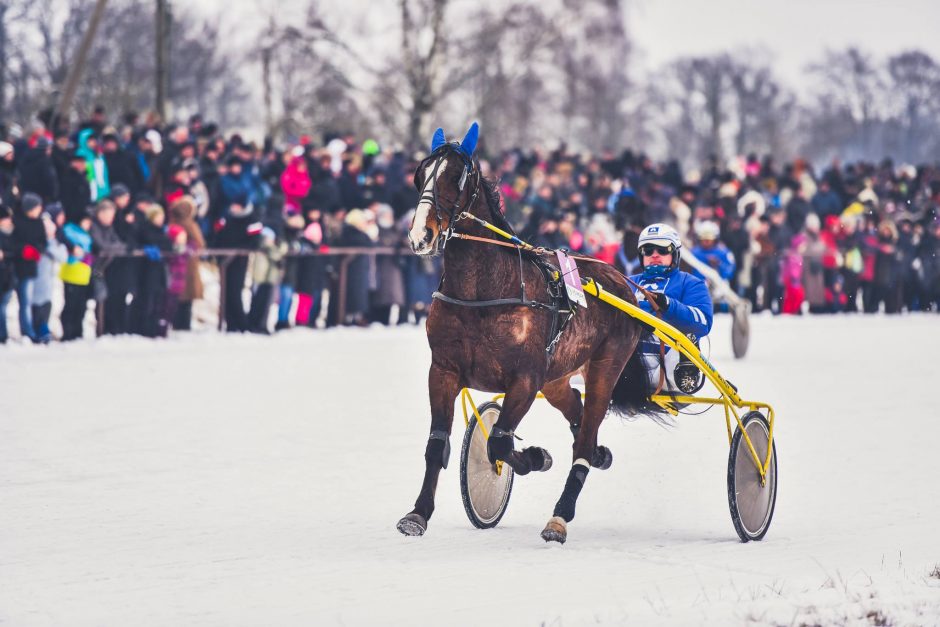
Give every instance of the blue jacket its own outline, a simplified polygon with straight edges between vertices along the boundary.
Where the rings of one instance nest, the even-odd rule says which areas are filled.
[[[652,292],[663,292],[669,299],[669,306],[662,316],[664,320],[686,334],[692,333],[700,339],[709,333],[713,322],[713,306],[709,291],[704,281],[688,273],[675,269],[662,276],[650,276],[644,273],[631,276],[631,280]],[[641,343],[640,350],[645,353],[659,353],[659,341],[652,342],[647,337]],[[640,308],[652,313],[652,308],[641,292],[636,290]]]
[[[713,267],[724,280],[730,281],[734,274],[736,267],[736,263],[733,253],[722,243],[718,243],[710,248],[706,248],[699,246],[692,249],[692,253],[696,258]],[[705,278],[695,270],[694,275],[700,278]],[[713,260],[718,260],[714,264]]]

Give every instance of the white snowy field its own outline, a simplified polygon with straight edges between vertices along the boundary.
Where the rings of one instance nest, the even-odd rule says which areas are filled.
[[[730,357],[729,318],[718,318],[712,341],[711,360],[747,397],[772,403],[777,411],[779,493],[774,521],[764,541],[741,544],[730,522],[726,493],[727,439],[721,410],[681,419],[675,429],[609,418],[600,438],[615,453],[612,469],[590,473],[565,545],[546,545],[539,536],[569,472],[570,434],[562,417],[540,400],[518,429],[526,443],[548,447],[556,464],[548,473],[518,477],[507,514],[495,530],[475,530],[466,519],[459,495],[458,458],[463,427],[459,412],[451,440],[454,452],[437,491],[437,509],[423,538],[403,537],[394,525],[412,506],[420,485],[428,426],[426,339],[420,329],[296,330],[268,338],[201,333],[160,342],[133,338],[90,340],[69,345],[0,346],[0,625],[367,625],[796,624],[940,624],[940,472],[937,465],[940,316],[753,318],[750,354],[739,362]]]

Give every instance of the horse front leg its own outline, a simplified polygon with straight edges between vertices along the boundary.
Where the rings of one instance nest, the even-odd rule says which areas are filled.
[[[536,397],[539,385],[532,379],[518,379],[508,386],[500,414],[489,435],[487,442],[487,451],[490,462],[505,461],[517,475],[525,475],[532,471],[543,472],[551,468],[553,459],[546,449],[535,446],[527,447],[520,451],[514,450],[515,429],[528,411]]]
[[[447,370],[433,363],[429,373],[429,391],[431,410],[431,419],[430,432],[424,456],[426,465],[424,479],[414,509],[398,521],[397,528],[401,533],[410,536],[422,536],[426,530],[428,521],[433,513],[435,505],[435,493],[441,469],[447,467],[450,451],[449,440],[453,422],[455,401],[460,389],[458,373]]]
[[[611,396],[626,360],[618,355],[609,355],[591,360],[587,373],[584,408],[581,423],[573,447],[573,462],[561,496],[555,506],[552,517],[540,535],[547,542],[553,541],[565,543],[567,535],[567,524],[574,518],[577,501],[591,466],[597,464],[598,451],[609,451],[604,447],[597,447],[597,437],[600,426],[607,412]],[[609,458],[606,465],[601,468],[609,466]]]

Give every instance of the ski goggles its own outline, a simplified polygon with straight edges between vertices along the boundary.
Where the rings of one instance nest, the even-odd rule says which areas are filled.
[[[645,244],[639,247],[639,251],[642,256],[651,256],[655,253],[664,256],[673,254],[675,248],[671,245],[665,247],[653,244]]]

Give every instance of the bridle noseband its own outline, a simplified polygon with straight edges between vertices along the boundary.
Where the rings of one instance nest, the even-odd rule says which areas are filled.
[[[481,179],[481,174],[478,162],[474,158],[469,156],[456,144],[443,144],[419,164],[415,174],[414,181],[416,188],[421,189],[418,185],[419,174],[425,170],[428,163],[434,160],[433,170],[430,175],[433,182],[430,191],[422,191],[417,204],[428,200],[434,207],[438,230],[441,251],[446,246],[446,242],[451,238],[456,224],[461,218],[464,211],[471,207],[479,194]],[[444,206],[438,188],[438,171],[447,156],[454,154],[460,157],[464,165],[458,188],[457,198],[450,200],[445,200],[448,206]],[[461,207],[459,200],[466,186],[468,179],[472,179],[472,192],[465,206]],[[443,223],[445,213],[448,218],[448,228],[444,232]]]

